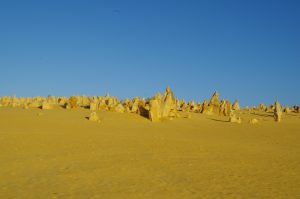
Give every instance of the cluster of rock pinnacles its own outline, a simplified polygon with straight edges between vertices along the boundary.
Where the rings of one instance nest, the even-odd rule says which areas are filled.
[[[153,97],[147,100],[137,97],[131,100],[120,101],[118,98],[107,95],[103,97],[96,96],[92,97],[85,96],[59,97],[50,96],[46,98],[45,97],[25,98],[9,97],[5,96],[0,99],[0,107],[23,107],[24,109],[35,108],[39,108],[45,110],[49,110],[59,106],[69,109],[79,108],[80,107],[92,110],[89,120],[94,121],[101,121],[97,115],[96,110],[102,110],[113,111],[121,113],[133,113],[138,114],[149,119],[150,121],[155,122],[181,117],[190,118],[190,112],[206,114],[207,115],[216,115],[229,117],[229,122],[239,123],[243,122],[241,118],[236,116],[235,112],[240,110],[239,102],[237,100],[232,104],[227,100],[220,100],[218,92],[215,92],[208,103],[205,99],[202,104],[191,101],[187,103],[183,100],[178,100],[174,95],[170,87],[167,87],[164,95],[158,93]],[[274,115],[274,121],[280,122],[282,117],[282,113],[288,113],[292,112],[299,113],[300,111],[299,106],[294,106],[291,108],[287,107],[283,108],[277,100],[274,105],[267,107],[261,103],[258,108],[252,108],[247,110],[256,110],[268,112],[272,112]],[[253,124],[259,122],[254,118],[248,121]]]

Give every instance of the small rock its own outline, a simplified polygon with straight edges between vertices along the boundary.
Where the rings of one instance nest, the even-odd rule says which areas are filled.
[[[253,118],[249,120],[249,123],[252,124],[257,124],[258,122],[259,121],[255,118]]]
[[[90,114],[89,121],[100,122],[100,120],[96,112],[93,112]]]

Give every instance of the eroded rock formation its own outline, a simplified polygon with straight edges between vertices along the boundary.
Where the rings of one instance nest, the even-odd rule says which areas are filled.
[[[282,113],[281,107],[279,102],[277,101],[275,102],[274,111],[274,119],[276,122],[280,122],[281,121]]]
[[[96,112],[92,112],[89,117],[89,121],[98,122],[100,122],[100,120]]]

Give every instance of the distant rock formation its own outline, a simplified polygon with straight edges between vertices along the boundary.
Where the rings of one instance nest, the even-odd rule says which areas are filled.
[[[208,105],[210,109],[211,112],[215,114],[219,114],[219,111],[221,103],[220,103],[219,99],[219,95],[217,91],[215,91]]]
[[[116,106],[119,104],[119,100],[115,97],[107,97],[106,99],[107,109],[113,111],[114,111]]]
[[[276,122],[280,122],[281,121],[282,113],[281,107],[279,102],[277,101],[275,102],[274,115],[274,119]]]
[[[168,88],[167,86],[163,102],[162,111],[162,117],[166,117],[164,118],[171,117],[176,117],[177,110],[176,105],[176,100],[172,91],[169,86]]]
[[[12,107],[28,109],[31,108],[38,108],[46,110],[63,107],[67,109],[80,108],[89,109],[94,112],[98,110],[111,111],[122,113],[134,113],[149,119],[154,122],[161,121],[166,119],[170,120],[177,117],[186,118],[191,117],[191,114],[200,113],[210,115],[229,117],[229,122],[240,123],[242,119],[233,114],[233,111],[238,111],[238,113],[247,114],[252,114],[258,111],[262,111],[274,114],[274,119],[276,122],[280,122],[285,114],[292,113],[300,113],[300,108],[296,105],[292,107],[286,106],[282,108],[277,100],[274,105],[270,105],[267,109],[264,104],[261,104],[257,107],[243,108],[242,111],[237,100],[236,99],[232,105],[228,100],[219,100],[219,94],[216,90],[208,103],[205,99],[202,104],[192,100],[188,102],[175,98],[174,94],[170,87],[167,87],[164,94],[158,93],[153,97],[145,99],[138,97],[121,101],[116,97],[107,95],[103,96],[94,96],[90,97],[86,96],[71,96],[70,98],[59,96],[61,97],[55,97],[50,95],[47,97],[37,97],[31,98],[3,96],[0,100],[0,107]],[[257,123],[259,120],[253,119],[249,123]]]
[[[89,97],[85,96],[82,96],[81,99],[81,104],[79,104],[83,107],[88,107],[90,105],[90,101]]]
[[[226,100],[227,101],[223,101],[222,100],[221,105],[219,109],[219,115],[222,116],[228,116],[230,115],[232,106],[230,102]]]
[[[0,101],[0,105],[1,103],[3,107],[4,105],[6,107],[7,105],[8,107],[11,101],[10,97],[6,96],[3,96]]]
[[[102,99],[99,99],[98,109],[101,110],[109,110],[106,104],[106,100],[104,98],[100,98]]]
[[[76,96],[71,96],[69,100],[67,102],[65,106],[66,106],[66,109],[70,109],[77,108],[78,107],[77,102],[78,100]]]
[[[197,108],[195,112],[199,112],[208,115],[213,115],[226,116],[230,116],[231,110],[240,110],[240,107],[238,101],[236,100],[233,105],[231,104],[229,100],[224,100],[220,101],[219,99],[219,95],[217,91],[216,90],[211,98],[209,104],[205,99],[202,105],[197,105]]]
[[[124,107],[121,103],[119,104],[115,107],[115,111],[119,113],[124,113],[125,112],[125,108]]]
[[[258,110],[259,109],[261,111],[266,111],[266,106],[263,104],[259,104]]]
[[[207,101],[205,99],[202,104],[201,113],[209,115],[212,114],[212,110],[209,106]]]
[[[57,99],[53,96],[48,96],[48,98],[46,100],[48,104],[52,105],[57,104]]]
[[[23,106],[23,108],[27,110],[28,109],[29,109],[28,103],[24,103]]]
[[[188,111],[195,112],[199,111],[198,110],[198,108],[195,102],[193,100],[189,102],[188,105]]]
[[[11,100],[10,106],[13,107],[19,107],[20,105],[20,101],[15,95]]]
[[[42,107],[42,110],[52,110],[53,108],[53,107],[49,102],[45,101],[42,103],[41,109]]]
[[[291,113],[293,111],[287,106],[286,106],[283,111],[285,113]]]
[[[59,97],[58,100],[58,104],[61,106],[66,106],[68,100],[67,97]]]
[[[274,113],[274,109],[275,107],[271,104],[267,109],[266,107],[266,112],[272,113],[273,111]]]
[[[140,99],[138,98],[139,97],[135,98],[131,107],[131,113],[138,113],[139,107],[139,103]]]
[[[240,110],[240,106],[238,100],[235,100],[232,106],[232,109],[235,110]]]
[[[297,105],[295,105],[292,107],[292,111],[296,113],[300,113],[300,107]]]
[[[161,105],[158,99],[154,98],[155,99],[150,100],[150,107],[149,114],[149,118],[152,122],[156,122],[160,121],[162,117],[161,112]]]
[[[98,101],[96,100],[92,100],[94,101],[90,102],[89,108],[91,111],[95,111],[98,110]]]
[[[149,105],[149,112],[148,116],[151,121],[155,122],[160,121],[164,118],[173,118],[178,117],[177,111],[177,107],[178,103],[170,87],[167,87],[166,90],[165,94],[163,98],[162,97],[160,94],[158,94],[151,99]]]

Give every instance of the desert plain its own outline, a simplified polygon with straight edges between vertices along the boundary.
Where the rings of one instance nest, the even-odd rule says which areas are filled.
[[[230,115],[205,114],[194,111],[177,111],[180,116],[155,122],[138,114],[105,110],[79,107],[68,109],[57,105],[50,109],[15,106],[0,106],[0,198],[6,199],[13,198],[300,198],[300,114],[292,111],[283,114],[280,122],[274,121],[274,112],[251,108],[235,110],[235,114],[242,122],[230,122]],[[95,113],[100,121],[96,122],[89,120],[91,112]],[[257,122],[251,123],[254,118]]]

